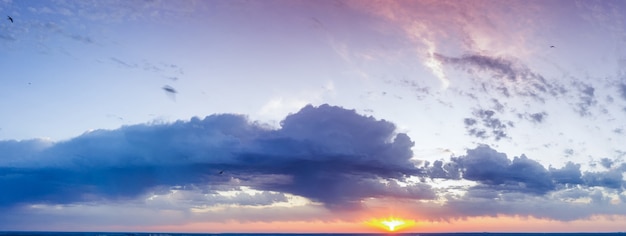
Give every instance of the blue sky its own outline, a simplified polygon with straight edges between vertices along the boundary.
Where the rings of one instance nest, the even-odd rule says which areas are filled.
[[[626,214],[625,172],[626,114],[626,40],[624,3],[617,1],[211,1],[4,1],[0,2],[2,15],[13,17],[0,22],[0,110],[0,186],[5,194],[0,199],[0,208],[10,213],[0,217],[0,230],[147,230],[219,232],[245,230],[316,232],[341,228],[367,233],[363,220],[393,214],[422,222],[417,231],[441,231],[443,226],[469,232],[485,221],[499,222],[515,230],[552,221],[543,231],[623,231]],[[291,228],[275,227],[286,222],[300,222]]]

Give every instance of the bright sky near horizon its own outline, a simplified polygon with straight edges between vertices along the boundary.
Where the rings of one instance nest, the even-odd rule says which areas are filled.
[[[626,33],[626,2],[617,0],[595,1],[548,0],[394,1],[354,0],[316,1],[72,0],[0,0],[0,213],[0,230],[52,230],[254,232],[373,232],[364,222],[398,216],[416,222],[411,231],[626,231]]]

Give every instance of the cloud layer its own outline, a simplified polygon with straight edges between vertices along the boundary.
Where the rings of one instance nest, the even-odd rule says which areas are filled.
[[[397,132],[394,123],[358,114],[353,110],[327,105],[316,107],[310,105],[284,118],[279,129],[272,129],[239,115],[221,114],[172,123],[133,125],[114,130],[95,130],[66,141],[55,143],[39,140],[0,142],[0,151],[4,154],[1,161],[0,188],[11,190],[0,196],[0,209],[16,209],[36,205],[56,205],[125,203],[148,197],[175,195],[185,200],[185,207],[198,207],[225,204],[240,206],[263,206],[288,202],[291,196],[301,196],[332,211],[342,212],[367,208],[368,199],[405,199],[417,211],[430,211],[429,219],[440,219],[501,214],[546,217],[561,220],[574,220],[597,214],[619,214],[626,201],[624,176],[626,164],[607,158],[600,160],[604,171],[581,171],[580,164],[569,162],[559,168],[547,167],[524,155],[512,158],[486,145],[480,145],[464,154],[431,163],[414,160],[412,149],[414,143],[408,135]],[[469,186],[444,188],[436,187],[435,180],[472,182]],[[552,207],[573,207],[579,211],[571,214],[553,214],[543,209]],[[524,208],[522,204],[539,204],[545,208]],[[225,191],[239,191],[235,196],[219,195]],[[245,193],[243,189],[253,189],[259,193]]]
[[[462,179],[472,181],[476,184],[468,187],[466,192],[460,195],[450,194],[445,191],[441,193],[447,200],[443,207],[433,207],[426,204],[420,204],[433,218],[444,219],[458,217],[512,215],[528,217],[546,218],[567,221],[586,218],[599,214],[610,214],[623,215],[626,209],[624,205],[626,184],[622,177],[626,170],[626,164],[612,167],[605,171],[593,172],[581,171],[581,165],[569,162],[560,168],[545,167],[538,162],[523,155],[511,159],[505,154],[485,145],[481,145],[473,149],[468,150],[466,154],[451,158],[449,163],[435,161],[435,165],[426,167],[432,178],[456,180]],[[549,209],[569,209],[566,211]]]
[[[117,130],[96,130],[67,141],[56,143],[37,151],[30,151],[36,142],[3,142],[3,162],[0,188],[13,190],[0,198],[0,206],[13,206],[23,204],[61,204],[125,200],[132,199],[164,186],[197,185],[229,185],[230,177],[234,177],[242,181],[237,185],[230,185],[231,189],[248,186],[261,190],[277,191],[302,196],[321,203],[330,208],[355,208],[363,198],[385,196],[418,199],[434,198],[434,194],[428,185],[418,184],[401,188],[391,184],[384,184],[379,180],[400,181],[407,176],[418,175],[420,170],[411,164],[413,141],[405,134],[395,134],[395,126],[389,122],[359,115],[355,111],[326,105],[318,107],[308,106],[284,119],[280,129],[273,130],[249,121],[243,116],[227,114],[209,116],[203,119],[195,118],[187,122],[180,121],[170,124],[138,125],[124,127]]]

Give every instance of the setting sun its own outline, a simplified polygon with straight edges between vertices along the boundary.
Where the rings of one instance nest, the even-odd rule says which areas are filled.
[[[373,219],[368,222],[368,225],[373,226],[386,231],[392,232],[408,228],[416,224],[413,220],[400,219],[402,218],[388,217],[390,218],[377,219]]]
[[[396,226],[401,226],[405,224],[405,222],[404,221],[393,219],[395,220],[383,221],[381,223],[387,226],[390,231],[395,231]]]

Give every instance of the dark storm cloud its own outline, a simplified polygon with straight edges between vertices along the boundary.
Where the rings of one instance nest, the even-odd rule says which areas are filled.
[[[255,189],[276,191],[299,195],[323,203],[330,208],[357,208],[362,199],[369,197],[388,196],[417,199],[434,198],[434,193],[428,184],[417,184],[401,187],[396,182],[407,176],[421,173],[411,162],[413,141],[405,134],[396,134],[394,125],[389,122],[359,115],[355,111],[326,105],[318,107],[308,106],[284,119],[279,130],[270,130],[249,121],[244,116],[225,114],[167,124],[125,126],[116,130],[96,130],[64,142],[57,143],[36,153],[29,153],[30,159],[21,159],[14,156],[24,156],[27,152],[18,150],[12,151],[13,156],[2,155],[4,165],[0,166],[0,188],[13,190],[0,196],[0,206],[36,203],[65,203],[111,201],[131,199],[164,186],[187,185],[218,185],[249,186]],[[229,181],[232,176],[239,179],[239,185]],[[0,146],[17,146],[3,141]]]

